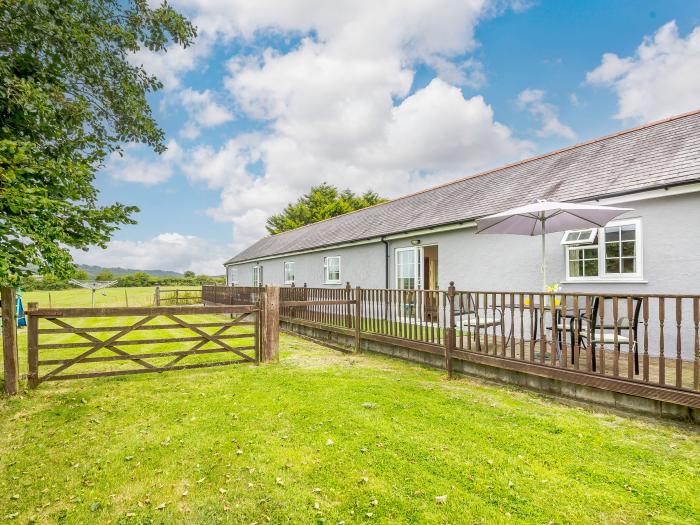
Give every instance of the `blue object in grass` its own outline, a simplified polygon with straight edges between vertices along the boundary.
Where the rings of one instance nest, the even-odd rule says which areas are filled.
[[[27,325],[26,319],[23,306],[21,289],[19,289],[16,299],[16,309],[17,327],[26,327]]]

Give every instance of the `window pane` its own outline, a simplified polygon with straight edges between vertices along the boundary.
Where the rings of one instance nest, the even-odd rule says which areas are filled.
[[[404,278],[400,278],[398,283],[399,287],[399,289],[414,289],[415,287],[415,278],[405,277]]]
[[[585,261],[584,266],[584,276],[598,276],[598,260],[596,259],[594,260],[589,260]]]
[[[606,228],[605,272],[611,275],[636,273],[636,224],[628,224],[620,226]]]
[[[620,273],[620,261],[617,257],[613,259],[606,259],[606,273]]]
[[[340,257],[330,257],[326,259],[327,270],[326,275],[327,281],[331,282],[340,280]]]
[[[598,248],[596,247],[594,248],[588,248],[583,251],[584,255],[584,258],[589,259],[597,259],[598,257]]]
[[[608,242],[619,241],[620,231],[620,227],[607,227],[605,230],[605,241]]]
[[[611,258],[616,258],[620,256],[620,244],[616,242],[612,243],[607,243],[606,246],[606,257]]]
[[[581,276],[581,272],[580,270],[581,266],[578,260],[570,260],[569,267],[569,272],[571,277],[579,277]]]
[[[599,275],[598,252],[598,246],[593,247],[569,248],[569,273],[570,277],[596,277]]]
[[[632,241],[636,239],[635,225],[626,225],[621,227],[621,240],[625,241],[626,240],[630,240]]]
[[[397,267],[397,286],[401,289],[413,289],[416,285],[416,281],[418,258],[418,250],[412,249],[400,250],[396,251]]]

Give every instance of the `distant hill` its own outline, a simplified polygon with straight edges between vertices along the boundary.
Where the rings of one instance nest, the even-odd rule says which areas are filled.
[[[109,268],[93,265],[78,264],[78,267],[87,272],[90,278],[94,278],[99,273],[104,270],[110,271],[117,277],[138,272],[145,272],[152,276],[161,277],[183,277],[183,274],[178,272],[162,270],[143,270],[129,269],[118,267],[109,267]]]

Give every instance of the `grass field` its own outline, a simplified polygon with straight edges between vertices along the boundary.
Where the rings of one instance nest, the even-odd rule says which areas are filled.
[[[23,523],[395,523],[697,523],[700,512],[700,438],[697,427],[571,406],[545,396],[468,379],[447,381],[442,372],[374,355],[347,356],[289,336],[282,336],[280,365],[239,365],[224,368],[40,384],[39,389],[0,400],[0,521]]]
[[[80,288],[76,289],[53,291],[39,291],[23,292],[23,300],[25,307],[30,302],[38,302],[40,307],[91,307],[91,291]],[[155,289],[154,287],[130,287],[126,288],[106,288],[95,293],[95,307],[114,306],[127,306],[127,300],[129,306],[152,306]],[[161,290],[174,289],[178,287],[161,287]]]

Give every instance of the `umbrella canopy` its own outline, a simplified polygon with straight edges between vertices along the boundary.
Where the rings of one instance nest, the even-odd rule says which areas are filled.
[[[617,216],[632,210],[628,208],[621,208],[597,205],[557,202],[541,200],[528,205],[512,209],[477,220],[477,233],[530,235],[531,236],[571,230],[598,227],[602,227]]]
[[[545,234],[556,232],[605,226],[609,221],[632,209],[604,206],[540,200],[534,203],[495,214],[477,220],[477,233],[496,234],[510,234],[534,236],[539,234],[542,245],[542,258],[543,290],[547,288],[546,273],[545,244]]]

